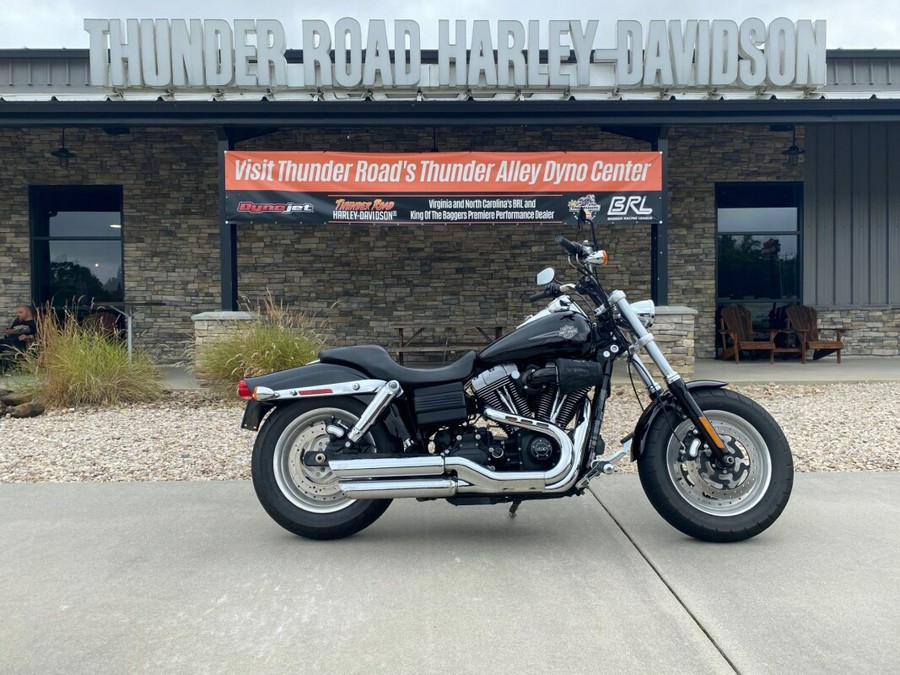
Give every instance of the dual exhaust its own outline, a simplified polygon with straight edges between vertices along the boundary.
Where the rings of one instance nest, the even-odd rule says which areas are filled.
[[[493,471],[464,457],[436,455],[378,459],[377,455],[350,459],[330,460],[329,466],[344,494],[355,499],[446,498],[461,494],[496,495],[510,493],[541,493],[564,492],[573,486],[577,477],[589,426],[589,402],[585,401],[582,420],[575,430],[573,441],[563,429],[552,424],[489,408],[485,410],[485,416],[495,422],[527,429],[551,437],[561,450],[558,462],[546,471],[514,472]]]

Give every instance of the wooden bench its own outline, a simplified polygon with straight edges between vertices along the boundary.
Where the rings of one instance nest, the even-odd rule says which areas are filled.
[[[482,327],[427,323],[399,323],[393,324],[398,336],[397,345],[390,350],[396,354],[398,363],[403,364],[406,354],[443,354],[442,360],[447,361],[450,354],[481,349],[503,335],[504,326],[495,326],[486,329]]]

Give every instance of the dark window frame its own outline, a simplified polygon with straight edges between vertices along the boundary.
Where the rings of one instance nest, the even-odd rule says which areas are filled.
[[[727,305],[751,303],[756,304],[785,302],[784,298],[763,298],[748,300],[725,298],[720,297],[719,280],[719,268],[718,239],[721,234],[736,236],[797,236],[797,261],[799,274],[797,302],[803,304],[803,252],[804,248],[803,233],[804,228],[803,181],[721,181],[714,184],[715,200],[715,293],[716,308]],[[737,197],[723,198],[722,192],[726,190],[757,189],[762,191],[767,188],[777,191],[783,191],[779,196],[781,203],[772,203],[758,204],[760,208],[773,207],[789,207],[797,209],[797,233],[759,229],[746,232],[732,233],[728,232],[720,233],[719,226],[719,208],[742,208],[758,206],[749,202],[743,205],[735,205],[731,200],[740,201]]]
[[[123,185],[64,184],[29,184],[29,203],[31,282],[32,299],[40,304],[46,301],[41,297],[41,284],[39,272],[44,264],[39,258],[36,242],[69,241],[118,241],[120,245],[120,252],[122,271],[122,301],[105,301],[105,305],[120,307],[125,305],[126,271],[124,249],[125,231]],[[47,201],[57,195],[73,195],[91,193],[105,193],[104,199],[114,200],[119,206],[119,223],[121,227],[115,236],[50,236],[46,205]],[[81,209],[72,208],[67,210],[76,211]]]

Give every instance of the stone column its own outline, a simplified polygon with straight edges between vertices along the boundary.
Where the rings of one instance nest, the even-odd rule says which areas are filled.
[[[197,314],[191,316],[194,327],[194,342],[195,348],[203,344],[218,341],[242,322],[251,321],[258,317],[255,313],[244,311],[210,311]]]
[[[682,375],[685,380],[689,380],[693,376],[695,360],[695,337],[697,310],[684,306],[669,305],[656,307],[656,317],[653,325],[650,329],[656,339],[658,345],[673,368]],[[641,358],[649,365],[654,376],[661,378],[661,374],[645,355]]]

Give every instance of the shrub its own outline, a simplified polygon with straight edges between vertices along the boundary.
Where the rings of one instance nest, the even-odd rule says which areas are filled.
[[[221,389],[233,387],[241,378],[259,375],[302,365],[316,358],[326,341],[324,322],[305,313],[293,311],[267,293],[262,305],[250,310],[257,316],[253,320],[242,322],[220,339],[194,346],[194,370],[198,377]]]
[[[136,351],[129,361],[126,345],[98,327],[80,324],[72,314],[66,312],[60,320],[52,310],[38,315],[38,338],[34,347],[25,354],[23,368],[36,376],[35,392],[46,405],[54,407],[72,407],[82,405],[105,405],[146,402],[160,399],[164,395],[159,373],[145,354]]]

